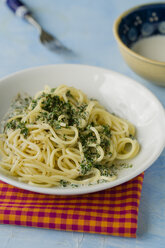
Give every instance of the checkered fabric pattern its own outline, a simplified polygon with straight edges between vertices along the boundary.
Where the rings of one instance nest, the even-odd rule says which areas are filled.
[[[35,193],[17,188],[0,181],[0,224],[7,224],[27,226],[69,231],[84,232],[129,237],[136,237],[138,210],[141,192],[144,173],[128,182],[113,188],[96,193],[74,196],[58,196]]]

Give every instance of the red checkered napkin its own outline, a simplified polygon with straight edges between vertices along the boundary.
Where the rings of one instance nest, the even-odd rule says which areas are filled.
[[[6,224],[19,225],[32,227],[36,227],[60,230],[83,232],[129,237],[136,237],[138,211],[142,187],[144,172],[142,174],[128,182],[113,188],[95,193],[76,196],[58,196],[35,193],[17,188],[0,181],[0,224]]]

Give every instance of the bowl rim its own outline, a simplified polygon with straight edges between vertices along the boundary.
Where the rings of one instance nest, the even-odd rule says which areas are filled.
[[[107,187],[107,184],[99,184],[99,188],[98,189],[98,184],[94,185],[92,188],[88,187],[88,188],[85,187],[77,188],[70,190],[69,188],[65,188],[65,192],[58,191],[53,188],[44,188],[33,186],[17,181],[16,181],[12,178],[7,177],[0,173],[0,177],[2,181],[12,185],[16,187],[20,188],[34,192],[46,194],[57,195],[78,195],[92,193],[111,188],[126,182],[134,178],[139,175],[151,166],[158,158],[162,152],[165,147],[165,135],[163,135],[163,137],[160,149],[158,153],[154,155],[154,156],[150,162],[146,163],[145,167],[141,168],[141,167],[136,170],[136,173],[122,177],[119,181],[117,180],[113,181],[113,186],[111,186]],[[32,67],[20,70],[8,75],[1,78],[0,79],[0,85],[5,83],[3,81],[10,80],[14,77],[16,77],[25,74],[25,75],[33,72],[35,73],[39,73],[39,71],[44,69],[46,71],[49,69],[54,69],[54,68],[58,69],[67,67],[80,69],[80,70],[84,68],[85,70],[88,69],[94,73],[95,71],[96,70],[102,74],[102,73],[106,73],[117,76],[119,78],[127,80],[132,84],[136,86],[139,90],[143,90],[146,94],[150,96],[153,101],[157,103],[162,114],[162,122],[164,122],[165,124],[165,113],[164,108],[162,104],[152,91],[148,89],[148,88],[141,84],[136,80],[121,73],[110,69],[105,69],[105,68],[88,65],[82,64],[47,64],[49,65],[44,65]]]
[[[142,7],[154,5],[161,4],[165,6],[165,2],[157,2],[159,3],[154,2],[152,3],[150,3],[138,5],[129,9],[128,9],[118,16],[118,18],[114,21],[113,28],[113,33],[116,40],[121,47],[131,55],[137,58],[138,59],[151,64],[157,65],[163,67],[165,67],[165,62],[160,61],[156,60],[150,59],[135,52],[126,46],[122,41],[120,37],[118,32],[118,28],[121,22],[121,20],[129,14],[137,9]]]

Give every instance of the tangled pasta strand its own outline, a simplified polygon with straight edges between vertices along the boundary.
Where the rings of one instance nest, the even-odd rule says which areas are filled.
[[[50,187],[62,185],[65,186],[70,185],[74,186],[91,184],[103,181],[110,181],[115,180],[117,176],[112,169],[116,160],[123,161],[135,157],[139,151],[139,144],[135,137],[135,128],[131,123],[108,112],[98,101],[88,99],[86,95],[81,91],[64,85],[61,85],[55,89],[46,86],[44,90],[37,93],[33,98],[29,97],[23,98],[19,95],[17,101],[25,102],[22,109],[21,106],[14,109],[5,124],[4,131],[0,136],[0,152],[1,154],[0,167],[9,174],[16,177],[21,181],[33,185],[41,187]]]

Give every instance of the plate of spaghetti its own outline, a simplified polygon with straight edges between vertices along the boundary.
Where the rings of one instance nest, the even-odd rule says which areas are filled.
[[[50,65],[21,71],[0,80],[0,106],[4,106],[0,110],[0,179],[5,182],[21,188],[41,193],[67,195],[88,193],[110,188],[130,180],[145,170],[157,159],[164,147],[165,142],[164,131],[165,119],[163,107],[154,95],[144,87],[133,80],[115,72],[85,65]]]

